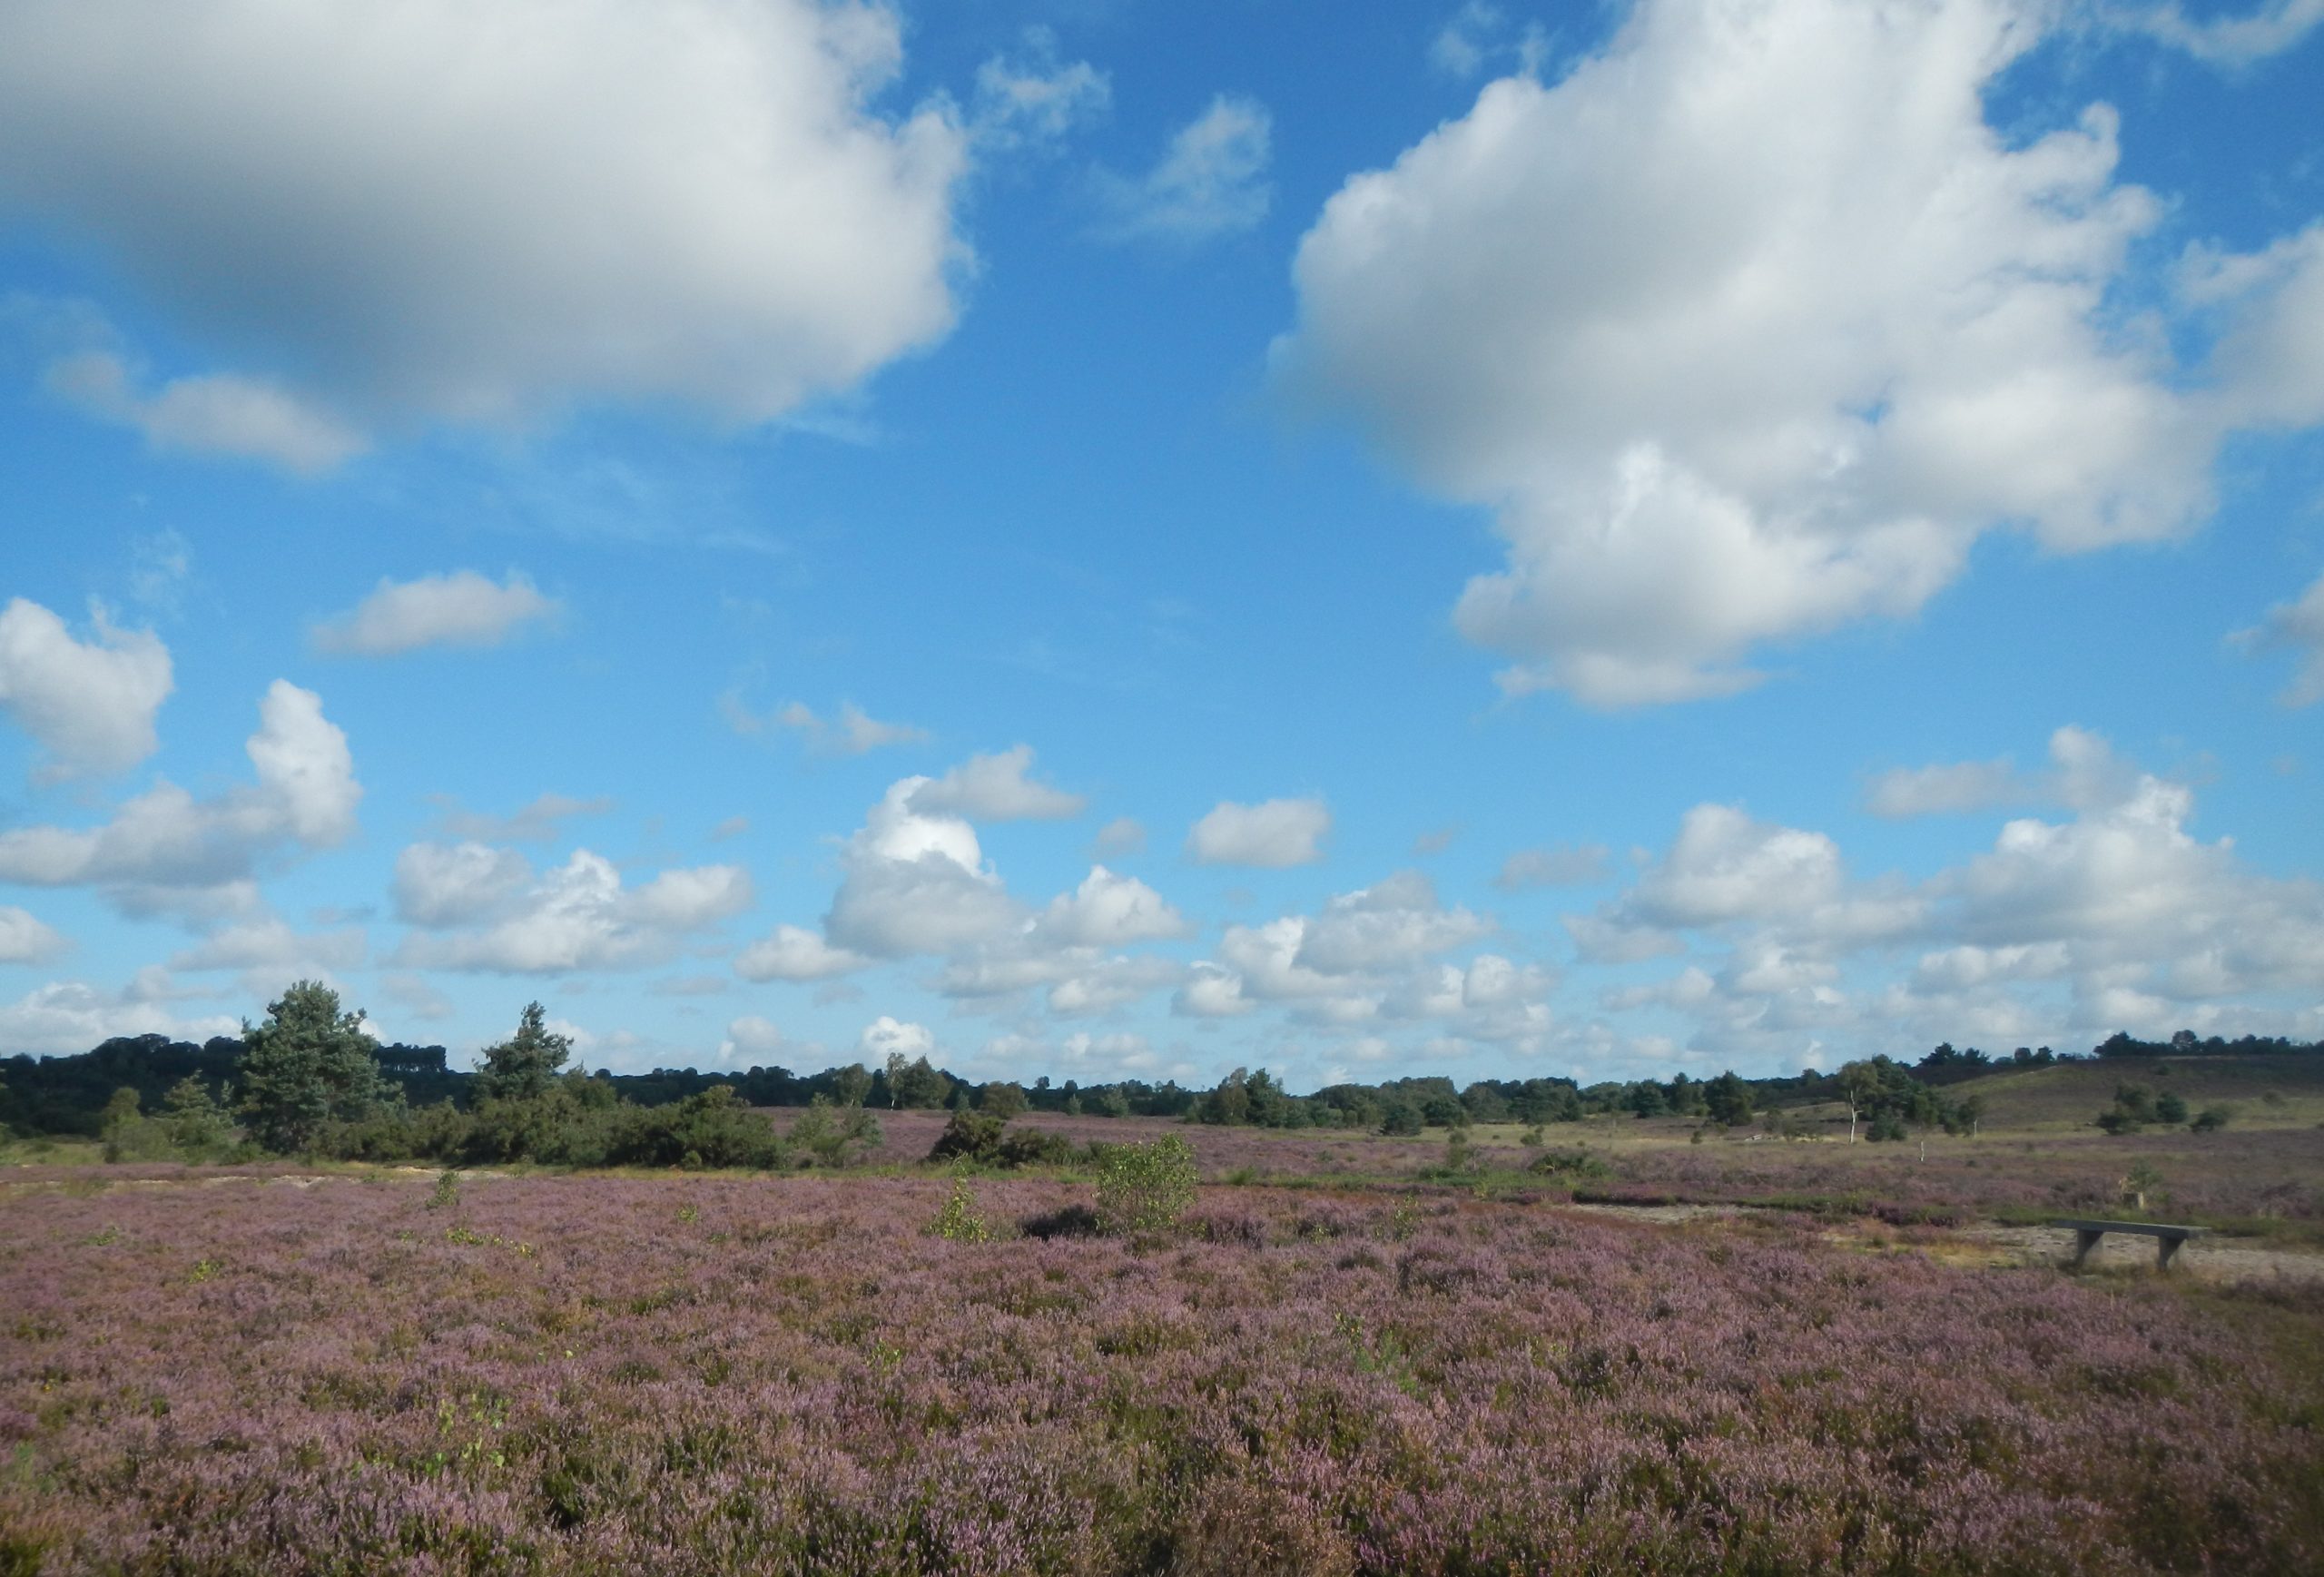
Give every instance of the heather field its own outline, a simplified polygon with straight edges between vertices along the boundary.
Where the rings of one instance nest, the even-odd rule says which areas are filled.
[[[2312,1287],[1960,1264],[1935,1228],[1837,1242],[1827,1223],[1777,1212],[1671,1227],[1469,1190],[1205,1186],[1179,1232],[1137,1240],[1086,1234],[1087,1185],[1063,1178],[976,1180],[988,1242],[929,1237],[950,1184],[938,1175],[472,1177],[448,1200],[423,1176],[278,1178],[96,1169],[17,1170],[0,1214],[0,1572],[2314,1572],[2324,1567],[2324,1301]]]
[[[1488,1189],[1589,1201],[1754,1205],[1829,1217],[1868,1217],[1902,1224],[1962,1225],[1978,1219],[2032,1221],[2060,1214],[2122,1214],[2125,1177],[2142,1166],[2159,1181],[2149,1189],[2149,1213],[2299,1245],[2324,1246],[2324,1126],[2253,1123],[2213,1134],[2162,1129],[2115,1137],[2089,1127],[2101,1080],[2086,1076],[2064,1097],[2085,1113],[2079,1130],[1998,1121],[1975,1138],[1937,1135],[1923,1142],[1849,1145],[1838,1137],[1789,1140],[1746,1131],[1689,1142],[1695,1124],[1684,1119],[1638,1120],[1622,1116],[1547,1127],[1541,1145],[1527,1146],[1517,1124],[1467,1129],[1465,1170]],[[1033,1113],[1017,1123],[1081,1143],[1185,1136],[1207,1181],[1336,1188],[1448,1182],[1444,1131],[1408,1139],[1347,1132],[1209,1127],[1157,1119],[1074,1118]],[[871,1160],[897,1168],[922,1161],[945,1124],[943,1112],[881,1113],[883,1137]],[[796,1114],[774,1111],[779,1126]]]

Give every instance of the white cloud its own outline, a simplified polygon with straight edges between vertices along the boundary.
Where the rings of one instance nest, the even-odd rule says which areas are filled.
[[[1890,770],[1876,776],[1866,791],[1866,804],[1874,814],[1889,819],[1964,813],[1997,807],[2032,803],[2059,803],[2075,809],[2096,809],[2118,803],[2134,790],[2140,774],[2118,758],[2103,737],[2072,724],[2054,730],[2049,744],[2050,771],[2040,774],[2020,774],[2009,758]]]
[[[168,967],[176,971],[235,970],[274,971],[288,979],[305,973],[353,967],[362,962],[368,951],[367,934],[358,927],[315,934],[300,933],[276,916],[224,927],[205,936],[191,949],[182,950],[171,957]]]
[[[2297,600],[2271,607],[2258,626],[2237,633],[2236,642],[2256,651],[2290,650],[2299,654],[2299,665],[2291,682],[2280,696],[2284,705],[2300,708],[2324,700],[2324,576],[2320,576]]]
[[[200,340],[283,375],[170,386],[149,403],[195,436],[319,464],[331,445],[297,425],[318,401],[363,421],[525,421],[588,399],[675,399],[741,424],[776,419],[946,333],[955,312],[947,273],[966,256],[953,232],[950,194],[966,164],[966,134],[940,105],[893,123],[868,108],[901,64],[900,23],[877,5],[707,0],[512,0],[483,9],[451,0],[415,0],[386,9],[346,0],[286,8],[220,0],[145,0],[111,7],[33,0],[0,10],[0,202],[58,232],[88,239]]]
[[[2294,48],[2324,20],[2324,0],[2265,0],[2243,15],[2192,18],[2176,3],[2139,9],[2118,9],[2105,14],[2110,25],[2146,34],[2209,63],[2231,67],[2245,66]]]
[[[870,961],[858,954],[829,945],[820,935],[798,926],[780,924],[773,933],[745,947],[734,960],[734,969],[742,978],[756,982],[773,981],[798,982],[832,979],[864,967]]]
[[[1760,647],[1873,616],[1906,616],[1957,576],[1979,535],[2005,525],[2063,552],[2170,537],[2210,512],[2211,462],[2223,428],[2242,420],[2313,421],[2324,357],[2301,349],[2280,377],[2238,366],[2230,333],[2220,375],[2253,394],[2186,392],[2159,334],[2117,334],[2108,304],[2130,248],[2162,212],[2154,197],[2116,181],[2115,116],[2104,105],[2032,140],[2003,136],[1983,118],[1988,85],[2041,37],[2046,9],[1999,0],[1873,6],[1845,0],[1644,0],[1610,44],[1551,86],[1518,75],[1487,85],[1467,116],[1440,127],[1385,170],[1353,177],[1330,202],[1297,252],[1298,328],[1275,347],[1282,384],[1311,407],[1345,413],[1431,488],[1495,509],[1509,564],[1470,582],[1455,614],[1464,635],[1516,658],[1501,681],[1511,693],[1557,687],[1594,706],[1623,706],[1727,694],[1759,682],[1748,659]],[[2243,321],[2316,334],[2304,253],[2280,285],[2239,304]]]
[[[0,964],[38,963],[59,954],[71,946],[65,938],[28,912],[15,906],[0,906]]]
[[[14,1050],[39,1055],[64,1055],[88,1050],[110,1038],[153,1033],[199,1042],[214,1036],[237,1034],[241,1026],[237,1020],[222,1014],[182,1019],[157,1002],[124,993],[108,993],[82,981],[59,981],[44,985],[13,1003],[0,1006],[0,1041]]]
[[[1486,935],[1494,929],[1492,922],[1462,908],[1444,909],[1439,902],[1433,882],[1422,872],[1405,871],[1367,888],[1332,898],[1301,940],[1295,961],[1305,967],[1334,974],[1362,973],[1406,967]]]
[[[1073,893],[1055,898],[1039,918],[1038,928],[1040,936],[1068,947],[1118,947],[1136,942],[1176,939],[1189,934],[1192,929],[1183,915],[1144,882],[1096,865]]]
[[[605,813],[614,808],[615,801],[606,796],[581,799],[546,792],[511,815],[500,817],[465,811],[447,799],[447,809],[441,823],[444,831],[454,837],[489,843],[508,842],[554,843],[562,833],[561,823],[567,819]]]
[[[1182,1016],[1217,1019],[1240,1016],[1253,1011],[1258,1004],[1243,993],[1241,978],[1234,971],[1213,963],[1200,961],[1192,967],[1187,981],[1173,998],[1173,1011]]]
[[[537,876],[520,855],[469,844],[450,851],[419,844],[399,859],[397,897],[403,918],[438,929],[412,931],[399,943],[393,959],[399,966],[506,973],[547,973],[646,967],[667,961],[686,937],[709,930],[748,906],[753,896],[749,874],[739,866],[717,865],[665,871],[639,887],[628,888],[611,862],[584,848]]]
[[[1823,833],[1757,823],[1727,806],[1689,812],[1671,849],[1629,892],[1575,927],[1586,954],[1599,938],[1679,946],[1681,934],[1726,950],[1715,970],[1691,965],[1673,981],[1607,993],[1609,1010],[1664,1006],[1696,1019],[1695,1051],[1727,1059],[1797,1059],[1807,1043],[1876,1050],[1899,1039],[2028,1044],[2125,1028],[2146,1035],[2178,1029],[2277,1032],[2319,1020],[2313,983],[2324,975],[2324,884],[2265,876],[2240,863],[2229,840],[2204,843],[2188,832],[2194,797],[2188,786],[2131,772],[2097,734],[2060,729],[2043,785],[2076,813],[2065,821],[2023,818],[2006,823],[1990,848],[1914,886],[1850,880],[1837,845]],[[1894,956],[1907,943],[1921,949],[1901,971]]]
[[[1988,761],[1891,769],[1875,777],[1867,791],[1865,803],[1873,814],[1888,819],[1964,813],[2004,804],[2025,798],[2026,786],[2007,757]]]
[[[1147,846],[1147,838],[1145,827],[1132,817],[1123,816],[1109,822],[1098,832],[1091,844],[1092,853],[1100,856],[1120,856],[1142,853]]]
[[[727,1027],[725,1038],[717,1053],[719,1062],[727,1067],[759,1064],[776,1054],[787,1043],[779,1027],[763,1016],[747,1015],[733,1020]]]
[[[945,952],[1005,938],[1020,928],[1022,912],[984,862],[974,831],[966,821],[954,816],[921,814],[910,808],[920,790],[931,780],[915,775],[893,784],[842,854],[845,874],[824,922],[825,937],[839,947],[877,957]]]
[[[172,661],[163,643],[150,631],[123,631],[112,625],[101,607],[93,607],[94,641],[76,641],[62,619],[43,606],[17,597],[0,609],[0,708],[41,745],[45,755],[35,775],[46,781],[123,770],[146,758],[159,747],[153,720],[173,686]]]
[[[1607,872],[1609,851],[1597,844],[1567,845],[1562,843],[1550,847],[1521,850],[1509,855],[1492,880],[1492,885],[1504,892],[1518,892],[1547,887],[1583,885],[1597,881]]]
[[[802,703],[791,702],[766,716],[753,712],[737,689],[731,689],[720,697],[720,711],[734,731],[748,735],[759,734],[774,725],[802,733],[810,749],[822,754],[860,755],[878,748],[922,743],[931,737],[927,730],[909,724],[882,722],[872,718],[852,701],[842,703],[835,720],[825,720]]]
[[[259,782],[211,800],[198,800],[167,781],[120,805],[109,822],[90,830],[36,825],[0,833],[0,880],[50,886],[93,884],[106,888],[116,904],[132,912],[221,912],[245,909],[254,894],[245,886],[261,861],[290,843],[310,849],[338,844],[353,833],[360,793],[344,734],[323,716],[319,695],[277,679],[261,701],[261,726],[245,743]]]
[[[383,577],[375,590],[350,612],[314,626],[311,638],[317,649],[327,653],[375,656],[399,655],[431,646],[487,647],[501,644],[522,626],[555,617],[562,609],[559,602],[538,592],[526,577],[514,572],[498,583],[468,569],[399,583]]]
[[[1158,163],[1143,177],[1132,179],[1108,172],[1101,174],[1098,192],[1109,213],[1105,232],[1114,240],[1153,240],[1188,245],[1256,226],[1264,219],[1273,196],[1265,178],[1271,158],[1271,117],[1264,106],[1250,99],[1221,94],[1193,122],[1176,133]]]
[[[472,840],[454,845],[420,843],[407,846],[398,856],[392,885],[397,915],[407,923],[434,928],[453,927],[484,919],[513,904],[534,880],[531,863],[515,851],[494,848]]]
[[[93,416],[140,432],[154,448],[261,460],[305,477],[327,472],[367,448],[365,438],[339,419],[269,380],[233,374],[192,375],[169,379],[150,393],[138,390],[138,378],[123,357],[110,350],[86,350],[56,360],[44,372],[48,387]]]
[[[1224,801],[1195,823],[1185,844],[1189,854],[1199,863],[1283,868],[1316,862],[1324,857],[1319,843],[1330,831],[1332,817],[1321,799],[1275,799],[1253,805]]]
[[[958,814],[972,821],[1055,820],[1076,817],[1087,807],[1086,798],[1028,778],[1034,753],[1029,745],[1019,744],[1001,753],[976,755],[936,779],[924,783],[914,793],[910,807],[918,813]]]
[[[1110,78],[1086,62],[1063,63],[1059,57],[1056,37],[1048,27],[1029,28],[1025,36],[1027,58],[1013,60],[999,54],[987,59],[978,69],[970,130],[980,147],[997,150],[1052,143],[1106,113],[1111,103]]]
[[[2250,255],[2204,246],[2191,247],[2179,267],[2178,288],[2191,305],[2224,314],[2226,330],[2211,354],[2210,370],[2225,421],[2259,428],[2303,428],[2324,421],[2324,220]]]
[[[1433,69],[1457,81],[1472,78],[1506,57],[1516,70],[1529,75],[1537,72],[1547,51],[1548,41],[1539,23],[1530,23],[1512,39],[1508,17],[1500,7],[1482,0],[1469,0],[1445,24],[1432,42],[1427,54]]]
[[[883,1014],[863,1028],[855,1050],[869,1067],[880,1068],[890,1054],[900,1054],[911,1060],[933,1055],[936,1050],[936,1039],[927,1028],[916,1022],[901,1021]]]

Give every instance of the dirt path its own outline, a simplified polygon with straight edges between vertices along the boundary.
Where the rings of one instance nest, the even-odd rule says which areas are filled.
[[[2295,1280],[2324,1282],[2324,1255],[2260,1247],[2250,1240],[2208,1236],[2189,1240],[2174,1258],[2171,1270],[2209,1280],[2283,1277]],[[1962,1228],[1960,1237],[1992,1246],[2016,1262],[2063,1264],[2072,1257],[2075,1235],[2071,1229],[2039,1227],[1982,1226]],[[2134,1235],[2110,1232],[2085,1263],[2107,1270],[2152,1267],[2156,1262],[2156,1240]]]

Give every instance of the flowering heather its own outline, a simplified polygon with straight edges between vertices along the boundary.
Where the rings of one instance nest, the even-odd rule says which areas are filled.
[[[0,1222],[0,1571],[167,1572],[711,1571],[868,1572],[2312,1572],[2324,1567],[2324,1462],[2316,1375],[2289,1369],[2298,1336],[2315,1347],[2324,1307],[2298,1291],[2202,1292],[2148,1277],[2083,1282],[2047,1269],[1984,1270],[1844,1250],[1777,1221],[1699,1231],[1587,1218],[1540,1205],[1206,1188],[1176,1236],[1137,1241],[1084,1233],[1089,1189],[1035,1178],[973,1184],[994,1241],[932,1237],[949,1178],[473,1178],[435,1211],[427,1179],[18,1189]]]

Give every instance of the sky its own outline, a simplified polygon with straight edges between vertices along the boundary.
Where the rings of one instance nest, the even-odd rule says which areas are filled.
[[[1198,1081],[1264,1065],[1298,1089],[1350,1079],[1777,1073],[1937,1044],[2083,1050],[2113,1032],[2324,1033],[2324,0],[1640,0],[1630,5],[721,0],[0,0],[0,1052],[72,1053],[117,1033],[231,1034],[294,979],[324,979],[386,1039],[448,1045],[459,1067],[539,999],[591,1068],[822,1066],[921,1053],[970,1078]]]

